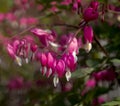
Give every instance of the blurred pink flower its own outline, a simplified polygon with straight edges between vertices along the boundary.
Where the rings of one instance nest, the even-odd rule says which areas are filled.
[[[97,11],[93,8],[89,7],[85,9],[83,13],[83,17],[86,22],[93,21],[91,20],[96,20],[98,17],[99,16],[98,11]]]
[[[5,19],[5,15],[2,13],[0,13],[0,22],[1,22]]]
[[[72,0],[64,0],[60,3],[63,5],[67,5],[66,6],[71,4],[72,2]]]
[[[98,10],[99,2],[97,1],[93,1],[90,3],[90,7],[96,10],[97,11]]]
[[[13,90],[20,89],[24,87],[24,81],[22,77],[17,77],[10,79],[8,82],[7,86],[9,90]]]
[[[88,79],[86,83],[85,84],[86,87],[94,88],[96,85],[96,80],[92,78],[93,79]]]
[[[42,45],[43,43],[44,46],[48,46],[51,41],[52,43],[55,39],[55,37],[52,31],[48,30],[38,29],[40,28],[35,28],[31,30],[31,31],[34,35],[38,37]]]
[[[106,101],[105,100],[103,97],[100,96],[96,98],[92,101],[92,106],[99,106]]]

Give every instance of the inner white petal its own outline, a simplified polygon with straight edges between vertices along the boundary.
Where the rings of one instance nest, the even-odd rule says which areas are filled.
[[[65,75],[66,76],[66,80],[69,81],[71,77],[71,72],[68,70]]]
[[[55,75],[53,79],[54,88],[55,87],[56,87],[59,82],[59,80],[58,76]]]

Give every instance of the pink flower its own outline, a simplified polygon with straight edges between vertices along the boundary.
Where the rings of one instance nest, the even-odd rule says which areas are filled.
[[[67,5],[66,6],[71,4],[72,2],[72,0],[64,0],[60,3],[63,5]]]
[[[4,20],[5,16],[4,14],[0,13],[0,22],[2,22]]]
[[[50,42],[54,41],[54,39],[55,39],[53,34],[52,31],[48,30],[38,29],[39,28],[35,28],[30,31],[34,34],[34,35],[38,37],[42,45],[43,43],[44,46],[48,46]]]
[[[34,51],[32,51],[33,49],[32,47],[32,50],[30,49],[33,45],[32,46],[33,42],[33,41],[28,38],[30,37],[25,37],[22,39],[18,38],[14,38],[10,41],[7,43],[7,50],[10,56],[14,59],[15,59],[15,60],[20,67],[22,64],[22,60],[25,60],[26,63],[28,63],[28,58],[30,50],[31,51],[34,53],[35,52],[37,48],[34,48]]]
[[[96,20],[97,19],[99,14],[98,15],[98,11],[97,11],[93,8],[89,7],[85,9],[83,13],[83,17],[85,21],[90,22],[88,21]]]
[[[32,25],[33,24],[37,24],[38,22],[38,20],[37,19],[33,17],[29,17],[28,19],[27,17],[27,24]]]
[[[66,58],[66,61],[65,62],[67,67],[71,72],[75,71],[77,59],[76,61],[75,56],[74,58],[73,54],[68,54]]]
[[[40,3],[37,7],[37,10],[42,11],[44,8],[45,7],[41,4]]]
[[[103,103],[105,102],[105,98],[104,98],[100,96],[100,97],[95,98],[92,102],[92,106],[98,106]]]
[[[94,88],[96,85],[96,80],[94,79],[88,79],[86,83],[85,82],[86,87]]]
[[[59,78],[60,77],[61,79],[61,76],[62,78],[65,73],[65,62],[61,59],[57,61],[56,66],[56,72]]]
[[[68,92],[72,90],[73,86],[73,83],[69,82],[68,82],[66,83],[64,84],[66,85],[62,85],[62,89],[64,92]]]
[[[5,13],[5,17],[8,21],[12,22],[10,21],[15,21],[16,20],[16,16],[12,13],[7,13],[6,15]]]
[[[91,26],[85,26],[84,29],[84,35],[85,45],[85,49],[88,53],[92,48],[92,44],[91,44],[93,40],[93,30]]]
[[[56,87],[59,82],[59,78],[63,77],[65,73],[65,64],[63,60],[61,59],[57,60],[56,59],[55,66],[55,71],[53,81],[54,86]]]
[[[26,28],[27,26],[27,18],[23,17],[19,20],[20,26],[22,28]]]
[[[69,53],[73,53],[74,51],[77,55],[79,47],[79,46],[77,38],[76,37],[75,38],[73,34],[70,34],[66,35],[62,35],[62,36],[59,42],[60,46],[60,48],[58,49],[62,50],[67,49],[68,54]]]
[[[12,58],[15,58],[17,54],[17,50],[18,46],[20,43],[21,42],[17,39],[13,39],[11,43],[10,41],[7,45],[7,49],[9,54]]]
[[[80,7],[81,5],[81,0],[75,0],[73,3],[73,10],[77,10],[77,12]]]
[[[78,45],[78,41],[76,37],[71,37],[69,41],[67,42],[71,42],[70,43],[67,48],[68,48],[67,51],[68,49],[68,53],[74,53],[72,52],[78,53],[79,46]],[[72,39],[72,40],[71,41],[71,39]]]
[[[97,1],[93,1],[90,3],[90,7],[96,10],[98,10],[99,2]]]
[[[96,73],[93,73],[93,77],[98,81],[112,81],[116,78],[116,74],[114,70],[110,69],[106,70],[103,70]]]
[[[42,53],[38,52],[37,55],[37,60],[39,60],[41,64],[41,66],[40,70],[42,74],[48,76],[46,77],[50,77],[54,72],[54,62],[55,60],[52,54],[53,53],[47,52],[49,53]]]
[[[24,84],[23,79],[22,77],[16,77],[11,79],[8,81],[7,87],[10,89],[8,90],[14,90],[23,88]]]
[[[75,2],[74,1],[72,9],[74,10],[78,10],[78,4],[79,3]]]
[[[86,44],[87,42],[92,43],[93,39],[93,30],[91,26],[85,26],[84,29],[84,37]]]
[[[56,7],[58,6],[53,6],[49,9],[53,12],[58,12],[60,10]]]

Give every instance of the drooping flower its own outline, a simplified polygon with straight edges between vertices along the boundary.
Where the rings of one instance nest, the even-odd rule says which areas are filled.
[[[73,36],[75,35],[71,33],[67,35],[63,35],[60,40],[59,42],[60,46],[60,50],[65,51],[63,50],[67,49],[67,53],[71,53],[71,55],[74,51],[77,55],[79,48],[79,46],[78,41],[76,37]]]
[[[65,73],[65,62],[61,59],[60,59],[56,61],[55,69],[56,69],[54,76],[53,81],[54,86],[56,87],[59,82],[59,78],[63,77]]]
[[[17,38],[14,38],[7,43],[7,47],[6,47],[9,54],[14,60],[15,58],[15,60],[20,67],[22,64],[22,60],[26,60],[25,61],[27,64],[29,60],[28,61],[29,55],[29,53],[30,51],[34,53],[35,51],[35,49],[38,49],[36,48],[35,47],[33,52],[33,50],[32,45],[33,47],[32,43],[33,45],[33,41],[28,38],[30,37],[25,36],[27,37],[25,37],[21,39],[16,37]],[[30,49],[31,47],[32,49]]]
[[[96,85],[96,80],[92,78],[93,79],[88,79],[86,83],[85,84],[86,87],[94,88]]]
[[[90,7],[91,7],[97,11],[98,10],[99,2],[97,1],[93,1],[90,3]]]
[[[56,72],[59,78],[60,77],[61,79],[61,76],[62,78],[65,73],[65,62],[61,59],[57,61],[56,64]]]
[[[64,0],[60,3],[63,5],[66,5],[67,6],[71,4],[72,2],[72,0]]]
[[[55,40],[54,36],[52,32],[53,31],[40,29],[39,28],[35,28],[30,31],[34,34],[34,35],[38,37],[42,45],[47,46],[49,45],[49,43]]]
[[[73,54],[64,54],[62,58],[64,60],[66,67],[65,78],[66,76],[67,81],[69,81],[71,77],[71,72],[74,72],[76,67],[77,61],[76,55],[75,57]]]
[[[5,16],[4,14],[0,13],[0,22],[2,22],[4,20]]]
[[[86,22],[92,21],[97,19],[99,15],[98,11],[97,11],[93,8],[89,7],[85,9],[83,13],[83,17]]]
[[[79,11],[79,9],[81,5],[81,0],[75,0],[73,3],[73,10],[78,11]]]
[[[85,26],[84,29],[84,35],[85,45],[85,49],[88,53],[92,48],[93,36],[93,30],[91,26]]]
[[[24,83],[23,78],[18,76],[18,77],[13,78],[9,80],[7,86],[9,90],[14,90],[23,88]]]
[[[94,73],[93,72],[93,77],[98,81],[112,81],[116,78],[116,74],[114,70],[110,69],[106,69],[108,70],[104,70]]]
[[[99,106],[106,101],[104,97],[100,96],[96,98],[94,98],[94,100],[92,102],[92,106]]]

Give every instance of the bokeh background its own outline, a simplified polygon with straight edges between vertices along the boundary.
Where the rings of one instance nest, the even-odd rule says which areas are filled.
[[[98,20],[93,21],[89,23],[93,28],[94,33],[98,42],[97,43],[95,39],[93,42],[93,46],[92,50],[87,54],[84,49],[79,49],[78,60],[78,65],[76,71],[72,74],[72,78],[68,83],[64,78],[60,79],[60,82],[57,87],[54,87],[53,82],[53,77],[47,78],[41,75],[40,70],[40,66],[39,62],[35,61],[31,61],[27,64],[25,63],[20,67],[16,64],[14,60],[8,55],[6,48],[7,39],[11,39],[13,37],[17,36],[24,37],[25,35],[29,35],[33,36],[29,30],[34,27],[42,28],[46,29],[55,30],[59,36],[70,33],[75,33],[76,29],[70,27],[66,27],[62,24],[76,25],[75,26],[79,24],[82,19],[82,14],[78,14],[71,4],[69,6],[69,0],[9,0],[0,0],[0,106],[100,106],[120,106],[120,90],[119,86],[120,82],[120,0],[97,0],[102,4],[109,4],[109,11],[105,11],[104,18],[101,14]],[[92,76],[91,76],[93,72],[98,72],[109,69],[109,68],[115,72],[115,76],[114,80],[110,81],[104,81],[96,82],[97,86],[93,87],[95,82],[94,80],[90,80]],[[88,6],[91,0],[81,0],[82,5],[83,9]],[[78,36],[82,36],[84,32],[80,32]],[[90,81],[88,88],[87,86],[86,81]],[[108,77],[114,77],[112,75],[108,73]],[[35,38],[38,43],[39,45],[39,41]]]

